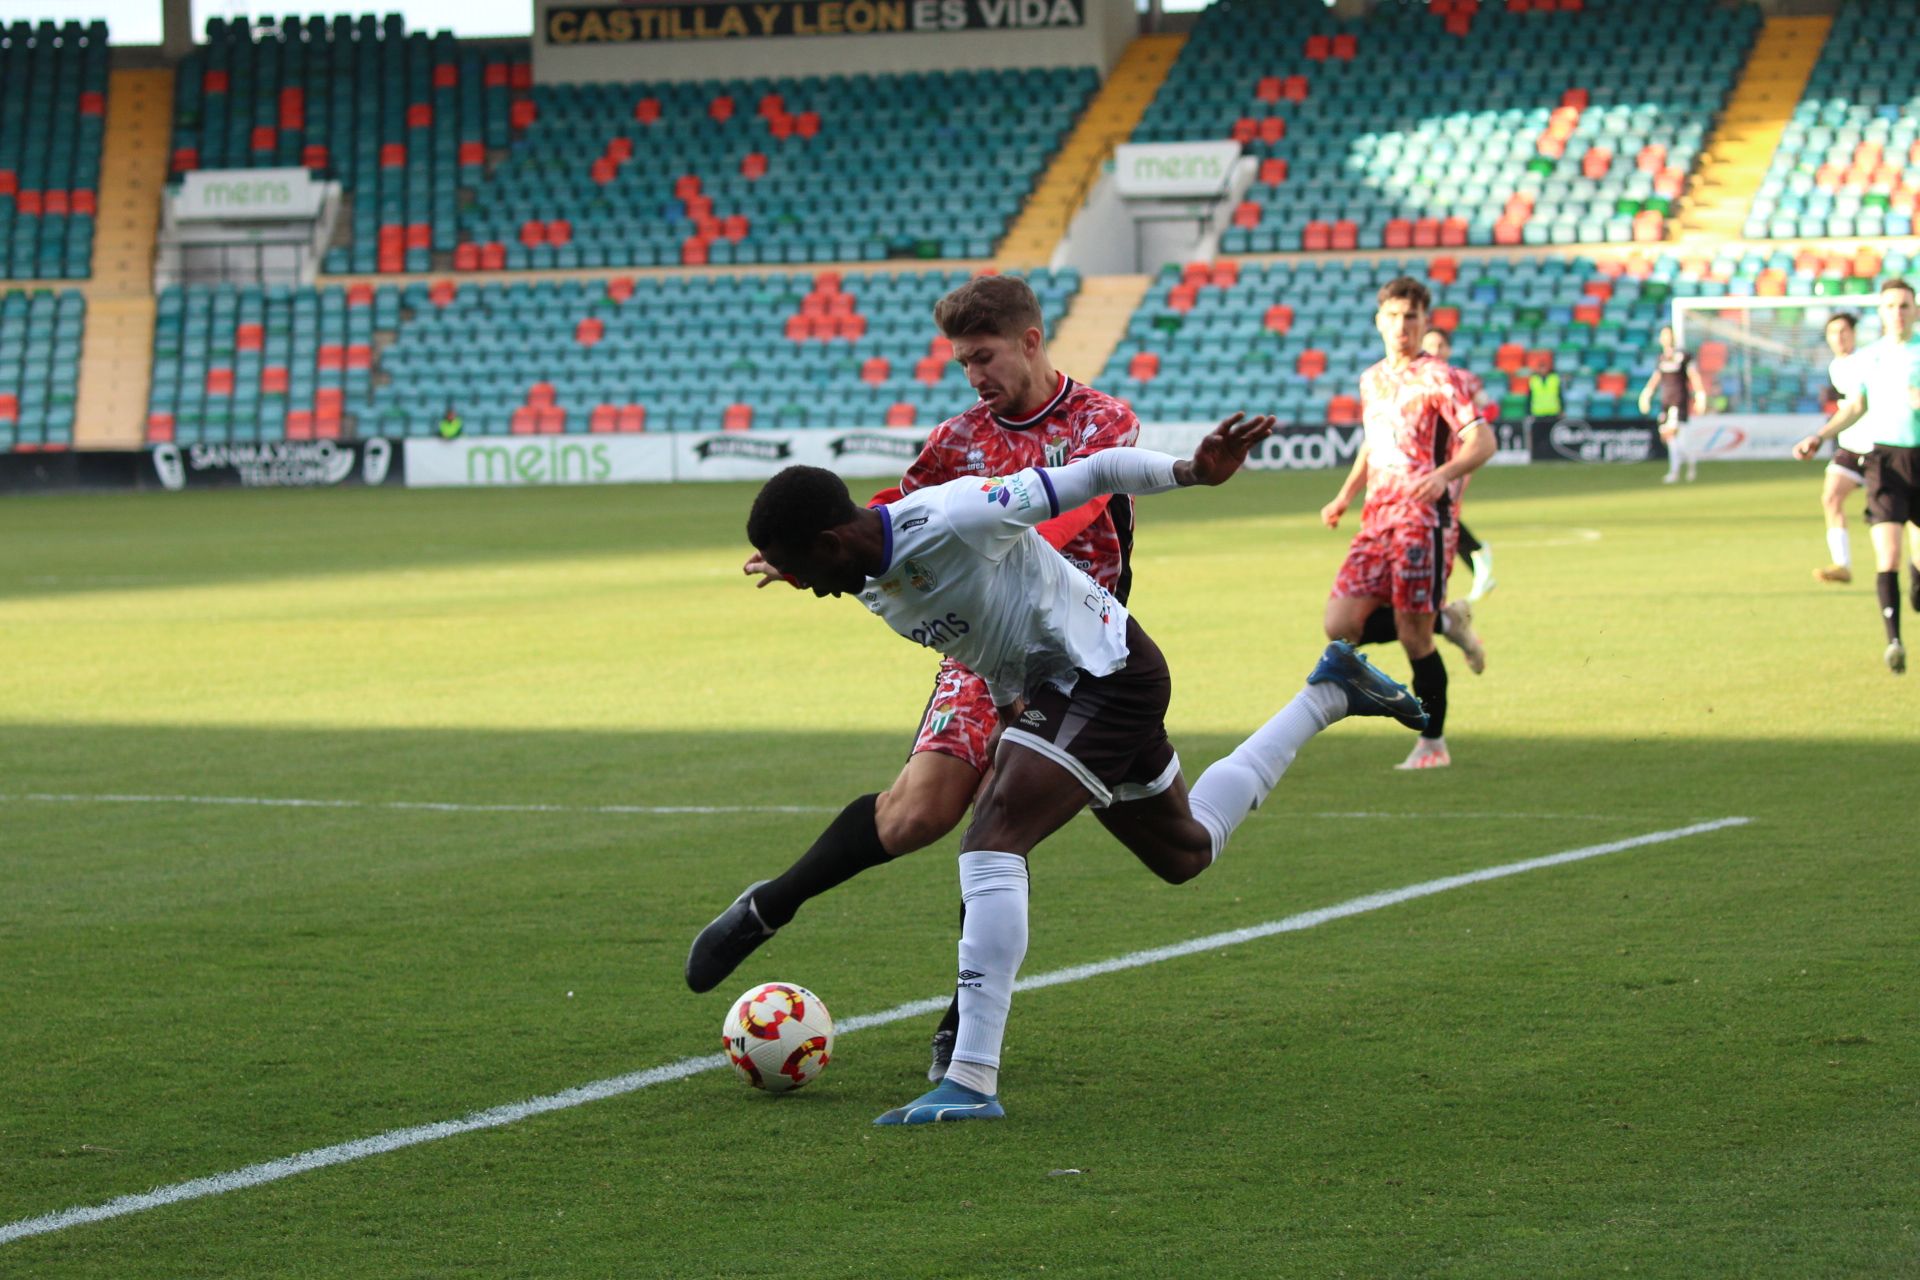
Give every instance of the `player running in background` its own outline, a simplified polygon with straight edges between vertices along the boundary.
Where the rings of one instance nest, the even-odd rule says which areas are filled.
[[[940,666],[908,760],[888,790],[853,800],[803,855],[778,877],[750,885],[694,942],[687,961],[686,981],[694,991],[710,991],[811,899],[872,867],[940,841],[959,824],[990,766],[989,743],[998,723],[985,684],[955,659],[945,658]],[[906,494],[963,477],[1013,474],[1030,466],[1057,465],[1138,440],[1138,421],[1127,406],[1054,370],[1045,347],[1042,310],[1027,283],[1013,276],[981,276],[950,292],[935,306],[934,319],[979,396],[976,405],[937,427],[901,481]],[[1134,506],[1130,497],[1101,495],[1038,526],[1040,535],[1124,604],[1129,595]],[[956,1007],[935,1033],[931,1077],[938,1078],[955,1037]],[[757,554],[744,567],[765,585],[776,576]]]
[[[1661,406],[1658,429],[1669,450],[1669,469],[1663,483],[1677,483],[1684,463],[1688,482],[1697,479],[1697,459],[1686,450],[1685,427],[1692,413],[1705,412],[1707,395],[1703,378],[1690,354],[1678,348],[1673,327],[1661,326],[1658,335],[1662,355],[1638,399],[1642,414],[1651,413],[1654,391],[1659,392]]]
[[[1917,312],[1914,288],[1905,280],[1891,279],[1882,284],[1876,308],[1882,325],[1882,338],[1856,351],[1847,369],[1851,381],[1837,410],[1819,430],[1796,443],[1793,454],[1802,461],[1813,458],[1825,442],[1858,423],[1866,428],[1864,439],[1873,445],[1865,466],[1868,520],[1876,558],[1876,591],[1887,642],[1882,659],[1893,674],[1904,674],[1907,656],[1901,636],[1898,576],[1902,525],[1920,522],[1920,393],[1920,337],[1915,331]],[[1909,567],[1913,608],[1920,613],[1920,562]]]
[[[856,509],[838,475],[820,468],[788,467],[761,489],[748,520],[749,538],[770,562],[822,597],[852,594],[904,637],[960,660],[986,683],[1002,729],[991,773],[960,846],[959,866],[964,913],[958,956],[959,1033],[948,1072],[936,1089],[876,1119],[886,1125],[997,1118],[1000,1052],[1017,972],[1028,946],[1028,854],[1090,803],[1104,827],[1154,872],[1173,884],[1193,879],[1214,862],[1239,824],[1266,798],[1304,743],[1350,713],[1391,716],[1416,729],[1426,721],[1415,699],[1341,643],[1332,644],[1293,701],[1187,790],[1164,721],[1172,686],[1165,659],[1126,607],[1032,532],[1043,521],[1109,493],[1142,494],[1226,481],[1273,426],[1270,416],[1243,422],[1237,413],[1208,434],[1189,461],[1135,448],[1108,449],[1062,468],[1033,468],[990,480],[964,479],[916,491],[895,504]]]
[[[1834,583],[1851,582],[1850,536],[1845,513],[1845,499],[1865,483],[1865,460],[1872,446],[1863,428],[1856,424],[1838,436],[1834,453],[1825,470],[1821,501],[1825,517],[1830,564],[1813,571],[1816,580]],[[1854,379],[1849,369],[1856,345],[1857,316],[1841,311],[1830,318],[1824,328],[1824,338],[1833,358],[1829,366],[1829,382],[1844,402]]]
[[[1477,602],[1496,588],[1491,547],[1475,537],[1462,518],[1458,520],[1458,551],[1466,555],[1473,572],[1473,582],[1466,600],[1468,606]],[[1487,391],[1481,378],[1468,370],[1455,368],[1468,390],[1476,407],[1487,424],[1495,423],[1499,402]],[[1452,354],[1451,338],[1446,330],[1431,326],[1421,339],[1421,351],[1444,363],[1451,364]]]
[[[1333,529],[1362,488],[1367,490],[1361,526],[1337,575],[1324,615],[1328,638],[1358,643],[1368,638],[1370,616],[1390,608],[1394,632],[1411,662],[1413,691],[1429,714],[1429,724],[1401,769],[1428,769],[1451,764],[1444,735],[1449,677],[1433,638],[1458,540],[1454,515],[1465,478],[1493,456],[1495,433],[1481,417],[1461,373],[1419,349],[1430,307],[1430,294],[1418,280],[1401,276],[1380,289],[1375,320],[1386,355],[1360,379],[1364,440],[1350,472],[1335,498],[1321,510],[1322,522]],[[1450,638],[1481,658],[1475,669],[1484,667],[1484,653],[1469,628]]]

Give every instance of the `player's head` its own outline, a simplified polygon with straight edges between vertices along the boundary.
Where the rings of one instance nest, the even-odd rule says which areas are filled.
[[[1452,350],[1450,335],[1443,329],[1436,327],[1429,327],[1423,335],[1420,342],[1420,349],[1426,354],[1443,361],[1450,361]]]
[[[1914,287],[1903,279],[1894,278],[1884,281],[1880,289],[1877,309],[1881,322],[1882,332],[1902,342],[1912,335],[1916,318],[1916,300]]]
[[[1676,348],[1676,335],[1672,326],[1663,324],[1658,331],[1657,337],[1662,353],[1672,353]]]
[[[980,399],[995,413],[1011,417],[1038,408],[1052,392],[1054,375],[1045,347],[1044,320],[1037,298],[1024,280],[1012,276],[980,275],[943,296],[934,307],[934,319],[942,334],[952,343],[954,355]]]
[[[1856,344],[1857,316],[1848,312],[1838,312],[1830,318],[1824,328],[1824,338],[1832,354],[1839,357],[1851,354]]]
[[[1403,276],[1389,282],[1381,288],[1377,296],[1376,325],[1389,356],[1410,357],[1418,350],[1422,335],[1426,329],[1431,300],[1431,294],[1421,282],[1411,277]]]
[[[822,468],[799,465],[787,467],[767,481],[754,501],[747,524],[748,540],[770,564],[819,596],[860,591],[867,577],[849,545],[845,530],[859,515],[845,484],[836,473]]]

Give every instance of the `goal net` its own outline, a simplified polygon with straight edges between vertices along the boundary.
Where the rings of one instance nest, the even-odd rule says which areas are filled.
[[[1872,295],[1771,297],[1743,296],[1674,299],[1671,308],[1677,344],[1693,355],[1704,378],[1714,410],[1726,414],[1811,416],[1821,413],[1830,396],[1828,374],[1832,355],[1824,339],[1826,325],[1835,315],[1846,314],[1855,318],[1857,346],[1864,346],[1880,335]]]

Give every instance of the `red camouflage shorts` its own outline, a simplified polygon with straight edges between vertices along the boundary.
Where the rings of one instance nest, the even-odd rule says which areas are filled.
[[[954,659],[945,657],[942,662],[911,753],[938,752],[959,759],[984,775],[990,764],[988,745],[998,722],[995,706],[984,681]]]
[[[1458,539],[1457,524],[1441,528],[1406,522],[1371,528],[1364,526],[1352,543],[1330,593],[1333,598],[1374,597],[1388,601],[1396,612],[1437,612],[1444,603],[1446,581],[1452,566]]]

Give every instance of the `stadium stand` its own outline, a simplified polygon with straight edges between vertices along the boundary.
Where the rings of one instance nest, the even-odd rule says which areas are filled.
[[[334,286],[315,290],[195,287],[165,291],[158,301],[148,439],[185,442],[431,435],[450,406],[474,435],[933,424],[966,406],[971,394],[929,321],[932,301],[967,277],[964,271],[701,274],[512,282]],[[1077,272],[1029,274],[1051,325],[1057,324],[1079,286]]]
[[[72,443],[80,356],[86,305],[84,296],[77,290],[10,290],[0,291],[0,448],[17,451],[67,447]]]
[[[1369,20],[1338,20],[1323,6],[1290,0],[1221,0],[1204,13],[1166,83],[1132,137],[1141,142],[1234,137],[1260,160],[1259,176],[1221,242],[1224,253],[1659,241],[1716,114],[1728,96],[1760,21],[1757,6],[1645,5],[1626,0],[1510,0],[1503,6],[1460,0],[1380,7]]]
[[[209,20],[207,41],[179,69],[171,170],[302,165],[340,181],[353,200],[350,235],[327,255],[328,272],[468,271],[986,257],[1003,235],[1099,81],[1092,67],[635,84],[533,85],[526,45],[407,33],[397,14],[381,18],[287,19],[272,28]],[[971,193],[964,211],[944,198],[958,184]]]
[[[1802,97],[1794,109],[1743,228],[1748,238],[1903,236],[1912,234],[1920,202],[1920,68],[1904,56],[1887,56],[1887,50],[1909,50],[1920,36],[1920,9],[1902,0],[1850,0],[1841,7]]]
[[[474,207],[464,215],[456,267],[464,269],[847,262],[905,258],[984,258],[993,252],[1099,81],[1093,67],[1082,67],[689,83],[535,87],[529,124],[496,171],[478,184]],[[950,199],[955,189],[968,192],[962,206]]]
[[[462,45],[446,34],[407,33],[399,15],[288,19],[268,28],[209,18],[206,45],[196,47],[177,68],[170,173],[177,178],[190,170],[302,166],[339,181],[351,200],[350,237],[329,254],[328,271],[425,271],[434,268],[433,253],[451,254],[457,245],[459,196],[492,154],[502,153],[512,140],[514,123],[529,110],[532,79],[526,44],[507,42]]]
[[[1352,262],[1218,262],[1163,269],[1096,385],[1129,401],[1144,420],[1203,422],[1253,404],[1293,422],[1357,421],[1357,379],[1381,351],[1372,320],[1378,285],[1403,272],[1425,280],[1434,295],[1434,322],[1453,333],[1455,363],[1480,374],[1501,402],[1503,421],[1527,416],[1527,374],[1550,366],[1563,377],[1566,412],[1599,418],[1630,416],[1672,297],[1709,297],[1772,292],[1840,297],[1871,293],[1880,274],[1908,269],[1906,255],[1726,251],[1713,254],[1642,253],[1604,257],[1572,256],[1381,258]],[[1820,376],[1728,368],[1725,350],[1701,349],[1701,364],[1719,390],[1737,393],[1748,376],[1755,407],[1770,412],[1818,413]]]
[[[0,31],[0,279],[83,279],[90,273],[108,82],[108,37],[105,23],[16,21]]]

